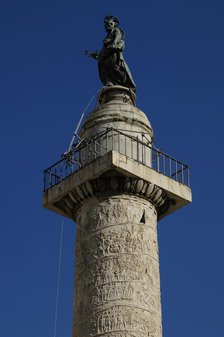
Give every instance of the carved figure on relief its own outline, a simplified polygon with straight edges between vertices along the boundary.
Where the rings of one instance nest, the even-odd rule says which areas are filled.
[[[99,233],[95,233],[90,237],[88,241],[83,241],[81,245],[82,249],[86,255],[89,253],[89,257],[86,256],[86,260],[88,258],[106,256],[112,254],[120,253],[137,254],[150,254],[150,241],[147,234],[147,228],[143,229],[141,227],[137,228],[134,232],[131,232],[128,226],[124,227],[121,227],[121,229],[118,233],[117,230],[103,231]]]
[[[120,282],[118,283],[112,283],[99,287],[99,286],[95,288],[95,291],[93,290],[92,300],[93,304],[97,305],[101,305],[105,303],[105,302],[119,300],[133,300],[134,291],[134,287],[132,284],[125,282]]]
[[[107,333],[111,331],[122,330],[132,330],[135,326],[135,331],[144,332],[151,331],[155,331],[156,327],[154,322],[150,320],[149,313],[141,310],[140,311],[136,309],[133,312],[133,309],[121,307],[113,307],[109,309],[101,312],[97,318],[97,334]],[[106,319],[110,319],[109,320],[108,324],[104,324]]]
[[[134,201],[135,202],[131,203],[132,207],[130,209],[130,201],[124,200],[117,200],[109,199],[109,203],[105,202],[100,203],[97,207],[94,205],[90,205],[89,209],[84,214],[84,210],[80,210],[80,212],[77,217],[77,222],[82,223],[82,225],[80,228],[81,236],[83,237],[87,236],[94,231],[100,229],[105,228],[112,225],[127,223],[139,224],[142,215],[143,209],[142,203]],[[147,211],[146,207],[144,207],[147,218],[147,223],[150,222],[152,215]],[[130,212],[125,212],[129,206]]]

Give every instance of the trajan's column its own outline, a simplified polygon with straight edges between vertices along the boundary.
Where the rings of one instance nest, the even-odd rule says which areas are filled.
[[[104,22],[107,34],[100,52],[86,53],[98,60],[99,74],[104,85],[98,95],[96,108],[88,115],[82,126],[79,136],[79,140],[63,158],[45,171],[45,184],[43,202],[45,207],[75,221],[77,225],[75,271],[75,291],[73,329],[72,337],[162,337],[159,261],[157,231],[157,221],[191,201],[191,191],[189,187],[189,167],[170,156],[153,147],[153,130],[149,121],[144,113],[136,107],[135,85],[122,53],[124,48],[123,31],[118,27],[119,21],[117,17],[107,16]]]

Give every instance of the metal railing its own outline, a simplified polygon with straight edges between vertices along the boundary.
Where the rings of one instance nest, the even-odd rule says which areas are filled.
[[[91,162],[112,150],[114,150],[124,155],[137,161],[137,162],[152,168],[156,171],[163,174],[180,183],[185,185],[190,186],[189,175],[190,175],[189,166],[174,158],[166,154],[162,151],[150,145],[146,138],[143,135],[141,138],[132,136],[114,128],[110,128],[98,134],[94,137],[83,141],[78,145],[74,146],[70,152],[64,154],[60,160],[45,170],[44,171],[44,192],[55,185],[59,185],[60,182],[87,165]]]

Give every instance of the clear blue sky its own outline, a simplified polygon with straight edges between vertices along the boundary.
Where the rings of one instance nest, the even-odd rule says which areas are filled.
[[[137,85],[137,104],[148,116],[154,129],[156,147],[191,165],[191,186],[193,190],[193,204],[169,216],[159,223],[160,258],[164,337],[223,337],[224,270],[223,265],[224,252],[223,245],[224,230],[223,221],[223,177],[224,163],[223,148],[224,100],[224,0],[175,0],[104,1],[100,0],[62,1],[2,0],[0,4],[0,101],[1,171],[0,284],[0,337],[53,337],[53,333],[61,218],[42,208],[42,170],[59,159],[68,146],[74,129],[85,106],[101,84],[98,78],[96,63],[83,55],[83,50],[100,48],[104,36],[103,17],[109,14],[117,15],[126,34],[126,44],[125,57]],[[70,221],[65,219],[62,265],[61,286],[58,317],[58,337],[71,337],[73,288],[75,225]]]

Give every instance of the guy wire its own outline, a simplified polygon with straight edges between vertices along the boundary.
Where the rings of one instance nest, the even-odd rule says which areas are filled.
[[[63,240],[63,234],[64,220],[63,218],[61,224],[60,241],[59,255],[58,264],[58,270],[57,283],[56,300],[55,312],[54,327],[54,332],[53,337],[56,337],[57,328],[58,312],[59,295],[60,287],[61,269],[62,254]]]

